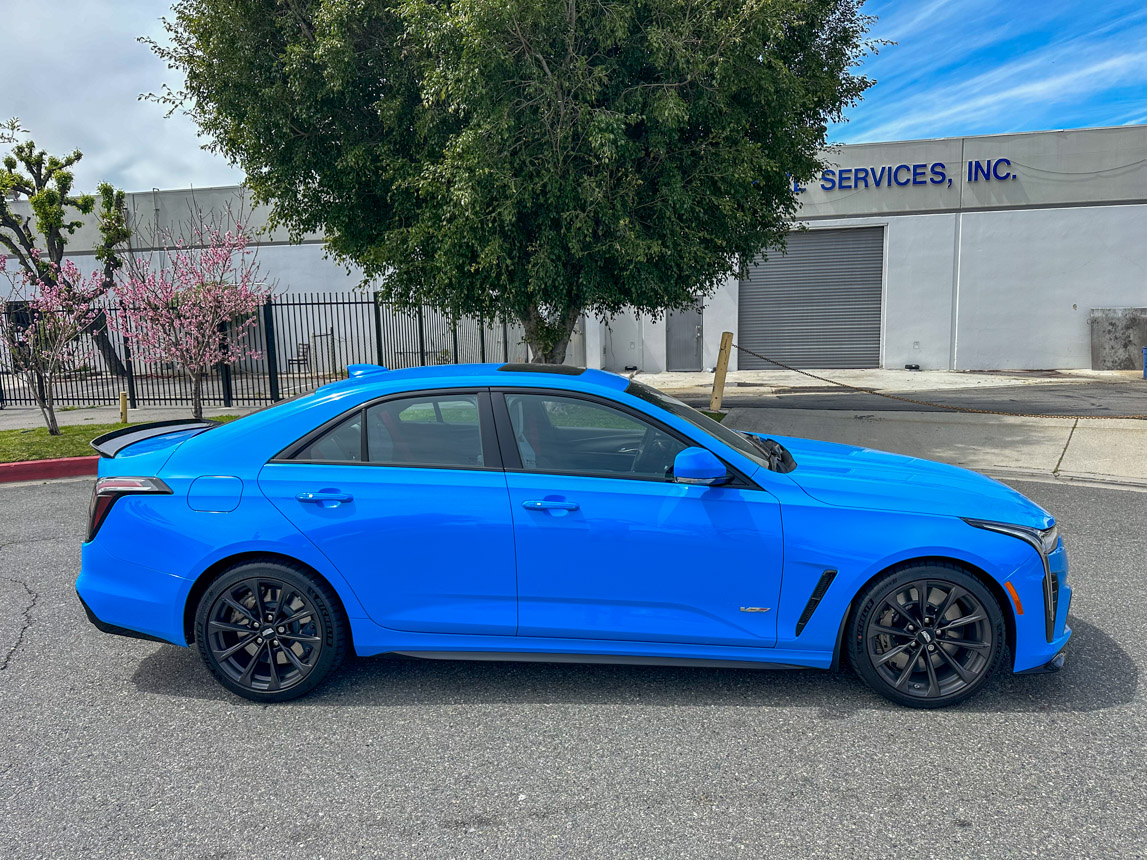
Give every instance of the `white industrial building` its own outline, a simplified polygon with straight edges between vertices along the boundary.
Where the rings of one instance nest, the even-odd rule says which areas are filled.
[[[787,255],[754,264],[745,280],[730,279],[693,314],[671,314],[667,320],[614,320],[608,327],[589,325],[587,354],[601,354],[605,368],[638,367],[648,372],[710,368],[715,362],[721,331],[733,331],[740,345],[792,365],[813,368],[919,366],[923,369],[1043,369],[1092,367],[1092,309],[1139,309],[1138,338],[1142,338],[1147,314],[1147,125],[841,146],[827,154],[833,167],[800,191],[802,231],[790,235]],[[732,357],[741,369],[772,367],[743,353]],[[1127,356],[1147,344],[1127,343]]]
[[[721,332],[734,331],[736,343],[779,361],[810,368],[919,366],[923,369],[1046,369],[1092,367],[1092,312],[1096,309],[1147,309],[1147,125],[840,146],[827,153],[832,168],[800,190],[802,230],[790,234],[787,253],[753,263],[745,279],[730,279],[695,312],[675,313],[659,320],[623,315],[607,322],[583,321],[567,360],[611,369],[698,370],[714,366]],[[355,289],[361,277],[325,257],[320,235],[293,246],[281,234],[265,234],[258,252],[264,274],[286,292],[347,292]],[[176,224],[187,217],[189,202],[214,212],[240,199],[242,188],[130,193],[129,204],[137,224]],[[85,227],[68,246],[74,257],[90,254],[93,237]],[[733,355],[734,369],[768,368],[772,366],[744,353]],[[1137,331],[1147,331],[1147,310],[1122,312],[1142,317]]]

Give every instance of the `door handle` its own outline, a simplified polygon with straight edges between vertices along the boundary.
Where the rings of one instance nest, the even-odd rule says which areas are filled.
[[[522,502],[522,506],[528,510],[554,510],[575,511],[579,509],[579,505],[575,502],[550,500],[528,500]]]
[[[316,492],[307,492],[299,493],[295,498],[300,502],[318,504],[324,507],[336,507],[341,503],[353,501],[353,496],[348,493],[344,493],[333,490],[324,490]]]

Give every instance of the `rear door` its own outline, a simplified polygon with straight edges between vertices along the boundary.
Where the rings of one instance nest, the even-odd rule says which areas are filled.
[[[418,632],[514,635],[517,623],[514,542],[505,478],[500,462],[487,391],[470,389],[428,392],[391,397],[360,408],[314,432],[264,467],[258,480],[266,496],[339,568],[374,621],[392,629]]]

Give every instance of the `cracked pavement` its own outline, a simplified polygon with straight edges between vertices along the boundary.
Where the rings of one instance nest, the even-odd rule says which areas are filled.
[[[1074,636],[1065,669],[1055,676],[1002,676],[966,705],[934,713],[901,709],[875,697],[849,674],[639,667],[353,660],[332,681],[304,700],[268,708],[235,698],[217,686],[191,650],[101,634],[88,623],[73,593],[91,483],[81,481],[0,487],[0,649],[8,666],[0,674],[0,858],[37,858],[568,858],[883,857],[887,856],[1117,858],[1147,855],[1147,698],[1139,676],[1147,658],[1146,493],[1057,483],[1011,482],[1059,517],[1071,553]]]

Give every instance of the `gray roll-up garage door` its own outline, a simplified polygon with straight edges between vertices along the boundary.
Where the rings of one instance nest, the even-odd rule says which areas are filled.
[[[756,261],[740,284],[738,344],[797,368],[872,368],[879,367],[883,254],[883,227],[869,228],[831,229],[789,233],[785,256],[774,252],[766,262]],[[740,351],[737,365],[743,369],[778,369],[774,365]]]

